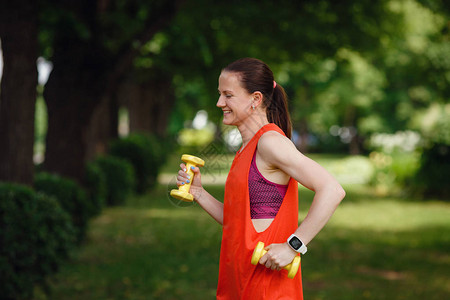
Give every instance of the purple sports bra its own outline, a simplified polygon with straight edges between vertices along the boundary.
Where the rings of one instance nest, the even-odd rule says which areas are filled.
[[[282,185],[274,183],[264,178],[257,168],[256,163],[256,150],[255,152],[250,167],[248,180],[250,203],[250,209],[251,219],[271,219],[275,217],[280,208],[289,185]]]

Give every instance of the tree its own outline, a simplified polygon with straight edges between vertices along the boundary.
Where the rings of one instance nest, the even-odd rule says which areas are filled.
[[[84,164],[89,159],[88,154],[92,154],[103,148],[102,143],[98,136],[109,135],[112,130],[107,125],[102,133],[93,117],[97,108],[109,112],[113,97],[117,92],[117,88],[133,64],[135,57],[139,54],[140,46],[149,40],[159,31],[167,25],[178,9],[179,1],[85,1],[49,1],[42,15],[51,45],[51,56],[49,57],[53,64],[53,70],[45,87],[44,96],[48,110],[48,128],[44,168],[48,171],[58,173],[81,181],[84,174]],[[109,113],[100,114],[103,124],[108,124]],[[93,145],[95,150],[89,151],[88,145]],[[97,131],[99,135],[92,137],[92,133]]]
[[[0,180],[17,182],[30,185],[33,181],[34,168],[33,161],[34,131],[34,120],[37,79],[37,70],[36,63],[38,51],[37,34],[37,3],[33,0],[19,0],[17,1],[2,1],[0,8],[0,36],[4,63],[3,76],[1,84],[0,105]]]
[[[192,116],[199,107],[208,107],[213,119],[217,120],[221,117],[215,105],[217,79],[221,68],[233,60],[245,56],[257,57],[267,62],[275,72],[276,80],[288,89],[296,129],[306,138],[308,131],[309,115],[317,111],[317,95],[333,78],[324,81],[319,73],[330,72],[319,68],[334,62],[340,49],[346,49],[351,52],[373,53],[381,49],[380,37],[391,33],[398,23],[398,13],[389,8],[390,1],[276,1],[216,1],[213,7],[208,6],[207,1],[197,0],[188,2],[177,16],[168,30],[164,32],[167,42],[163,44],[163,50],[149,55],[153,63],[174,62],[174,66],[169,67],[177,73],[176,87],[180,96],[174,109],[178,119]],[[353,119],[349,114],[347,123],[355,123]],[[185,59],[186,53],[189,53],[189,60]]]

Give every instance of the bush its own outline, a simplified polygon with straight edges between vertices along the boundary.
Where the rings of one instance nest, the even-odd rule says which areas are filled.
[[[424,150],[420,162],[420,168],[416,177],[416,183],[417,189],[422,195],[427,196],[438,197],[443,199],[450,200],[450,186],[448,183],[450,176],[450,145],[442,143],[437,143]]]
[[[98,165],[105,175],[107,188],[106,201],[107,205],[119,205],[125,203],[126,197],[130,195],[134,189],[135,183],[135,177],[134,170],[131,164],[125,160],[115,157],[107,155],[99,157],[94,161]]]
[[[60,177],[59,175],[51,174],[44,172],[36,174],[34,183],[36,191],[38,191],[50,196],[55,197],[62,207],[70,216],[77,233],[77,242],[80,243],[84,238],[86,234],[89,219],[95,214],[95,208],[88,197],[84,189],[79,186],[76,182],[70,179]]]
[[[88,197],[92,205],[92,216],[96,216],[99,215],[106,202],[107,189],[106,176],[98,165],[97,163],[91,162],[86,165],[86,173],[84,183],[85,189],[86,187]]]
[[[422,138],[419,133],[409,130],[407,131],[399,131],[394,134],[382,133],[376,133],[372,135],[368,142],[368,147],[376,150],[370,153],[369,157],[374,167],[374,172],[371,184],[376,187],[378,192],[382,194],[392,193],[393,191],[410,192],[412,183],[415,175],[419,167],[420,147],[422,142]]]
[[[133,165],[136,177],[136,191],[141,194],[156,184],[158,174],[161,167],[164,163],[167,157],[167,152],[163,143],[162,140],[153,135],[141,134],[133,134],[127,137],[113,141],[109,147],[109,153],[114,156],[125,159]]]
[[[448,178],[450,178],[450,119],[443,114],[443,115],[427,135],[427,144],[424,148],[420,161],[420,167],[415,178],[417,190],[420,193],[425,196],[429,196],[438,197],[446,200],[450,200],[450,187],[448,183]]]
[[[34,287],[39,284],[46,289],[46,277],[57,271],[62,262],[67,258],[74,243],[75,234],[68,214],[64,211],[56,200],[43,194],[38,194],[28,187],[14,184],[0,183],[0,271],[0,290],[2,299],[32,299]]]

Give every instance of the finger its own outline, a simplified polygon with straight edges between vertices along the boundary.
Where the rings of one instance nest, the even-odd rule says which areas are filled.
[[[191,179],[191,175],[188,173],[182,170],[179,170],[178,173],[178,175],[182,177],[187,179]]]
[[[272,258],[267,254],[266,255],[268,256],[266,260],[265,265],[267,268],[271,268],[273,264]]]
[[[200,168],[196,167],[193,167],[192,165],[191,170],[193,173],[194,178],[192,178],[193,181],[195,177],[195,179],[197,184],[200,184],[201,180],[201,175]]]
[[[188,176],[187,171],[185,164],[181,163],[183,164],[180,164],[180,171],[179,169],[178,174],[183,176],[186,177]]]
[[[186,183],[190,183],[191,177],[183,171],[181,170],[179,170],[177,177],[177,184],[178,186],[186,184]]]
[[[192,166],[191,165],[191,170],[192,170],[194,174],[196,174],[200,173],[200,168]]]
[[[276,270],[280,270],[281,266],[280,268],[280,260],[278,259],[274,259],[273,261],[273,265],[274,265]]]
[[[268,259],[267,255],[263,255],[260,259],[259,262],[260,264],[265,265],[265,263],[266,263]]]
[[[183,183],[187,183],[188,179],[187,177],[180,174],[177,176],[177,182],[181,183],[179,184]]]

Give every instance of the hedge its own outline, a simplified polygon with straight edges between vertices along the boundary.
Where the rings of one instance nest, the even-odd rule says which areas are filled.
[[[55,197],[65,211],[69,213],[74,226],[77,232],[77,242],[80,243],[84,238],[86,234],[89,219],[95,214],[96,210],[95,206],[88,197],[86,191],[81,186],[71,179],[61,177],[61,176],[44,172],[36,173],[34,184],[36,191],[44,193],[47,195]]]
[[[135,169],[136,181],[136,192],[142,194],[152,187],[156,184],[158,174],[167,157],[168,152],[165,146],[168,143],[154,135],[146,134],[137,134],[135,133],[128,136],[111,142],[109,146],[109,154],[124,159],[131,163]]]
[[[135,185],[135,175],[133,167],[130,163],[125,160],[109,155],[99,157],[93,162],[99,166],[99,167],[105,175],[106,179],[107,192],[106,195],[106,204],[110,206],[119,205],[123,204],[128,196],[133,192]]]
[[[86,173],[84,181],[84,187],[86,188],[88,197],[92,205],[92,216],[96,216],[100,214],[102,210],[106,203],[107,187],[106,176],[102,170],[99,165],[93,162],[89,162],[86,166]]]
[[[0,289],[2,299],[32,299],[34,287],[38,285],[47,288],[46,280],[47,276],[57,271],[62,262],[69,256],[70,251],[74,245],[75,237],[75,232],[68,214],[55,199],[44,194],[37,193],[30,188],[16,184],[0,183],[0,271]]]

